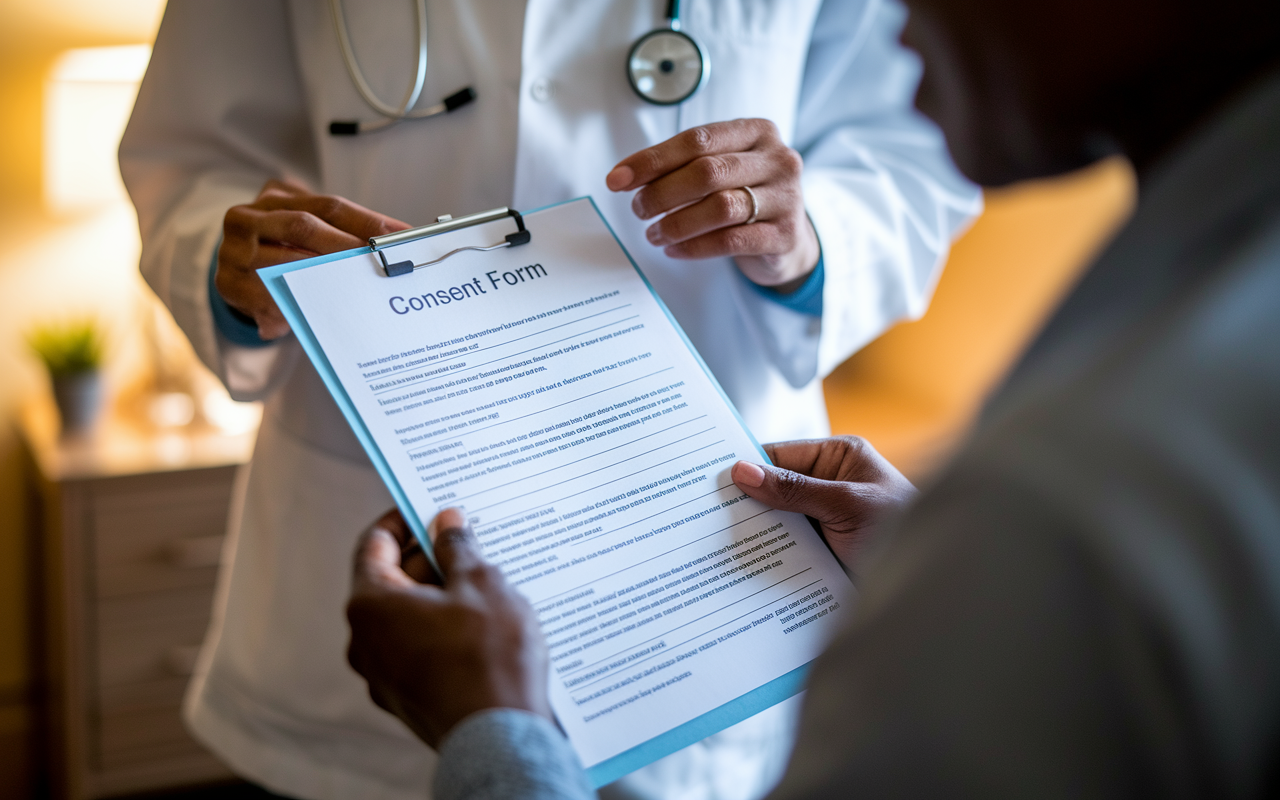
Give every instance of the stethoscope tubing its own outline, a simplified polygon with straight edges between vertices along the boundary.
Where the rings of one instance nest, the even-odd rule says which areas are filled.
[[[394,121],[411,117],[410,109],[417,103],[425,83],[427,60],[427,29],[425,0],[414,0],[417,29],[418,55],[414,80],[399,107],[385,103],[373,90],[365,78],[357,60],[342,6],[342,0],[330,0],[330,6],[337,32],[344,63],[353,83],[367,104],[377,112]]]
[[[680,0],[668,0],[666,12],[667,27],[653,30],[639,38],[629,51],[627,65],[628,82],[637,96],[654,105],[665,106],[679,105],[701,89],[707,78],[710,66],[707,54],[698,41],[681,30]],[[399,106],[387,103],[379,97],[366,80],[355,53],[341,0],[330,0],[330,8],[345,68],[358,92],[367,105],[384,118],[373,122],[350,122],[336,121],[330,124],[330,134],[347,135],[383,129],[406,119],[420,119],[450,112],[476,98],[474,90],[467,87],[433,106],[414,110],[424,88],[427,67],[428,37],[425,0],[414,0],[418,50],[414,79]],[[656,98],[639,85],[632,65],[638,51],[649,39],[661,35],[676,36],[686,41],[697,54],[699,69],[698,81],[682,95],[669,100]]]

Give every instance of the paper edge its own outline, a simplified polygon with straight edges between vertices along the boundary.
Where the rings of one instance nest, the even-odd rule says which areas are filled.
[[[747,435],[759,454],[768,465],[773,463],[741,416],[735,405],[726,394],[718,381],[667,306],[622,242],[591,196],[585,196],[566,202],[576,202],[584,199],[590,202],[593,208],[615,241],[619,248],[627,258],[683,342],[731,412],[741,428]],[[554,204],[543,208],[550,208],[560,204]],[[543,210],[539,208],[529,214]]]
[[[586,769],[588,779],[594,788],[599,788],[618,779],[743,721],[798,694],[803,690],[812,661],[722,705],[626,751]]]
[[[295,300],[284,277],[288,273],[335,261],[373,253],[371,247],[364,247],[263,268],[258,273],[329,391],[393,498],[403,517],[433,563],[434,555],[426,534],[426,528],[409,501],[403,489],[342,385]]]

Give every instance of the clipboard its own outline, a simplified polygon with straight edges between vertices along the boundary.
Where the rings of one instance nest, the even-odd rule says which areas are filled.
[[[368,239],[370,249],[379,256],[385,277],[396,277],[409,274],[416,270],[436,265],[457,254],[466,251],[487,252],[527,244],[531,241],[531,233],[526,229],[522,215],[513,209],[501,207],[489,211],[481,212],[455,219],[450,215],[439,216],[435,223]],[[517,226],[517,231],[505,236],[503,241],[490,245],[472,245],[456,248],[436,258],[419,263],[409,260],[393,262],[387,255],[394,247],[469,227],[480,225],[504,218],[511,217]]]
[[[576,202],[588,202],[645,284],[667,318],[741,426],[749,435],[757,453],[764,463],[770,463],[768,456],[681,327],[600,211],[593,198],[586,196],[548,205],[522,213],[508,207],[500,207],[455,218],[450,215],[442,215],[433,223],[371,238],[368,246],[262,268],[258,273],[361,444],[432,564],[436,566],[427,535],[425,522],[420,519],[335,372],[283,277],[291,272],[360,255],[373,254],[378,257],[385,277],[394,278],[438,264],[459,253],[470,251],[488,252],[529,244],[533,235],[526,225],[524,216]],[[510,217],[517,230],[490,245],[457,247],[436,259],[418,263],[410,259],[397,260],[395,248],[447,233],[486,224]]]
[[[359,256],[375,256],[382,279],[395,286],[399,277],[436,266],[464,252],[493,252],[530,244],[534,233],[526,225],[525,217],[575,203],[587,202],[606,228],[697,365],[748,439],[758,458],[768,464],[768,458],[688,338],[589,196],[556,204],[522,214],[506,207],[455,218],[444,216],[429,225],[370,239],[369,247],[263,268],[258,272],[361,443],[427,555],[432,558],[425,525],[340,380],[285,279],[289,273]],[[587,768],[588,779],[596,788],[724,730],[801,692],[809,665],[805,663],[658,735]],[[449,250],[436,258],[422,261],[404,257],[404,246],[447,233],[488,225],[508,218],[516,230]]]
[[[341,383],[283,277],[288,273],[326,263],[366,254],[378,255],[385,278],[395,278],[438,264],[459,253],[467,251],[487,252],[527,244],[532,240],[521,213],[507,206],[455,218],[441,214],[434,223],[370,238],[368,246],[263,268],[258,273],[289,324],[291,329],[320,376],[395,501],[396,505],[434,567],[438,568],[427,535],[425,522],[418,515],[400,483]],[[394,260],[397,247],[440,235],[501,220],[510,217],[516,226],[515,231],[492,245],[459,247],[436,259],[420,263],[409,260]]]

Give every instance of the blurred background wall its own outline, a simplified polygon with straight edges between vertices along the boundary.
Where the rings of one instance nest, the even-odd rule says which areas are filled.
[[[158,25],[164,0],[6,0],[0,7],[0,294],[0,594],[0,785],[3,796],[22,797],[32,778],[30,736],[38,710],[38,694],[30,665],[29,516],[20,446],[12,423],[25,400],[47,390],[47,379],[25,344],[25,333],[37,322],[90,313],[103,320],[113,340],[107,376],[118,387],[129,381],[130,359],[128,344],[146,310],[147,292],[136,275],[137,239],[135,221],[109,167],[93,172],[113,150],[134,89],[129,76],[146,52],[135,48],[67,58],[68,49],[149,44]],[[985,397],[1106,237],[1128,215],[1135,193],[1127,165],[1114,160],[1066,178],[988,192],[988,211],[958,243],[926,317],[899,326],[836,371],[825,383],[835,431],[865,436],[916,480],[925,478],[959,440]],[[49,127],[67,113],[98,113],[101,124],[78,127],[75,141],[61,141]],[[54,148],[86,155],[87,163],[71,171],[46,161]],[[94,98],[109,98],[94,112]]]
[[[1072,175],[986,192],[986,212],[955,245],[927,313],[921,320],[900,324],[838,368],[824,383],[834,432],[863,435],[914,480],[922,480],[957,444],[991,389],[996,385],[1097,252],[1129,214],[1135,199],[1134,179],[1127,162],[1115,158]]]
[[[87,312],[99,313],[109,326],[120,327],[134,311],[138,287],[129,265],[136,260],[136,229],[131,213],[119,198],[82,205],[46,203],[44,178],[46,87],[61,56],[67,49],[150,43],[160,20],[164,0],[3,0],[0,11],[0,183],[0,563],[0,796],[22,798],[33,783],[31,741],[37,696],[30,666],[30,563],[27,533],[29,513],[20,451],[13,423],[20,404],[33,393],[47,391],[43,372],[26,348],[25,333],[35,322]],[[83,131],[91,149],[112,148],[110,131]]]

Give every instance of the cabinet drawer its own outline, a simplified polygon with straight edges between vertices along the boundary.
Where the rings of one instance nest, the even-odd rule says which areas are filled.
[[[181,719],[179,706],[166,708],[142,709],[105,713],[100,719],[100,732],[98,746],[101,767],[107,770],[204,754],[203,748],[189,735]]]
[[[96,608],[97,682],[100,689],[116,686],[188,677],[194,664],[194,656],[203,639],[211,616],[212,590],[207,589],[147,593],[99,600]]]
[[[96,495],[90,511],[97,597],[105,598],[172,589],[193,588],[211,589],[216,578],[228,516],[233,471],[214,470],[200,476],[200,480],[187,480],[168,486],[103,491]]]
[[[115,714],[129,714],[137,712],[161,710],[179,714],[189,680],[186,676],[153,680],[143,683],[114,685],[101,688],[98,698],[99,716],[106,717]]]
[[[97,684],[96,721],[93,747],[99,767],[108,772],[152,767],[204,756],[204,749],[190,737],[181,719],[182,698],[211,614],[212,591],[205,588],[123,595],[98,600],[95,610]]]

